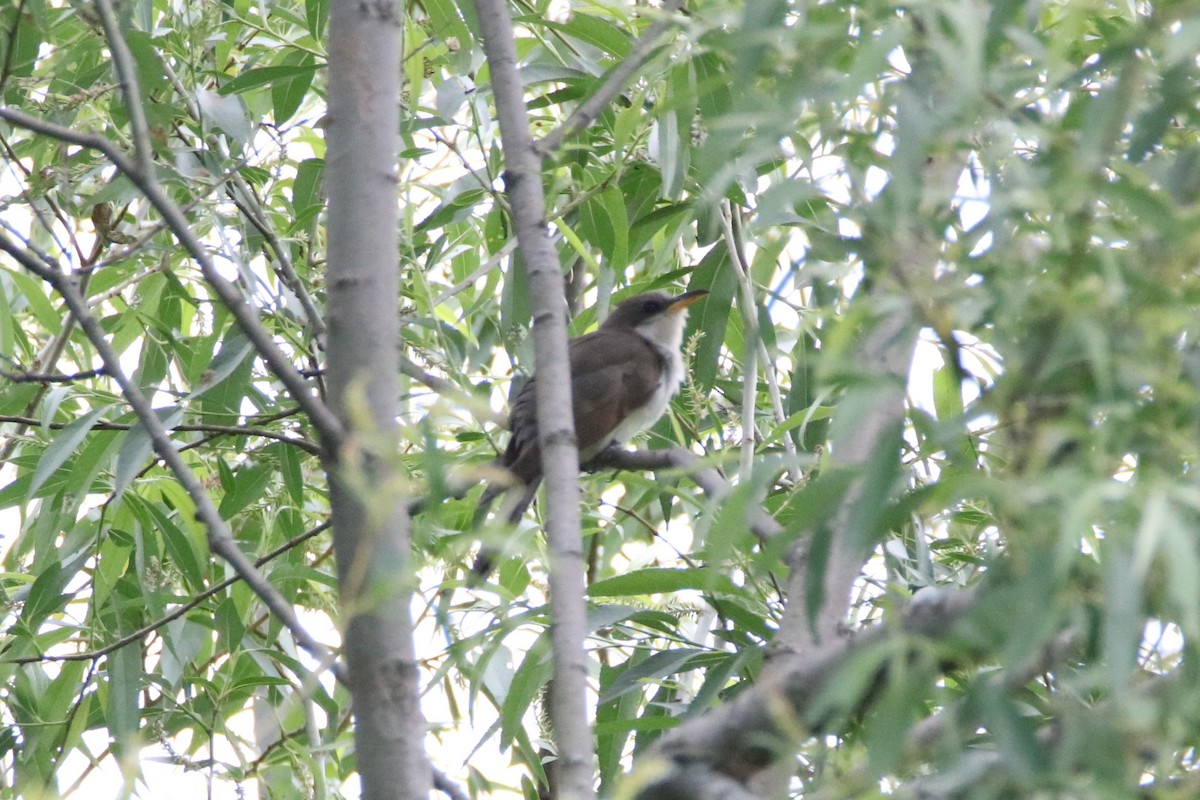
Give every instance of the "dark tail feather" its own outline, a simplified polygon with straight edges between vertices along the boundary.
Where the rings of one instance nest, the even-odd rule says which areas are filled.
[[[468,586],[476,586],[482,583],[492,572],[503,551],[483,544],[472,566],[468,582]],[[505,516],[509,524],[515,525],[522,517],[536,495],[541,480],[540,476],[525,486],[523,490]],[[485,519],[492,503],[504,490],[492,485],[488,486],[483,493],[472,520],[472,529],[478,529]],[[517,489],[513,488],[514,496]]]

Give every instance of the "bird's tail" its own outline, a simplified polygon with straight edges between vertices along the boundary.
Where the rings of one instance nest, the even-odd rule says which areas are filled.
[[[510,525],[515,525],[522,517],[536,495],[541,479],[538,477],[522,487],[512,487],[511,500],[503,505],[500,513]],[[472,566],[467,585],[476,586],[482,583],[490,574],[503,553],[503,549],[483,544],[480,549]],[[481,497],[472,520],[472,529],[477,530],[481,527],[493,502],[510,487],[501,487],[494,483],[488,485]]]

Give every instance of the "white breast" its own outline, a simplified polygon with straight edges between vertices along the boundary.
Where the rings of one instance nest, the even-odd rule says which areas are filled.
[[[664,374],[649,401],[643,406],[624,420],[613,432],[611,442],[623,443],[635,435],[653,426],[665,411],[671,398],[677,393],[684,378],[684,365],[680,351],[686,319],[686,310],[676,313],[662,314],[634,329],[641,335],[660,353],[665,363]]]

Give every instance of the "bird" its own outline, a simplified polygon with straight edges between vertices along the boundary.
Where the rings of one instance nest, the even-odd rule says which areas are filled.
[[[660,292],[643,293],[621,301],[596,331],[568,341],[574,423],[580,463],[584,465],[609,447],[621,444],[636,434],[649,428],[661,417],[686,376],[681,349],[688,308],[708,295],[707,290],[693,290],[673,297]],[[541,452],[538,437],[535,375],[525,382],[511,404],[508,425],[511,437],[497,462],[512,478],[511,484],[490,483],[481,496],[474,522],[481,523],[494,499],[510,488],[515,497],[507,507],[507,521],[514,525],[532,502],[542,478]],[[498,553],[485,545],[480,551],[471,570],[478,579],[484,579],[493,567]]]

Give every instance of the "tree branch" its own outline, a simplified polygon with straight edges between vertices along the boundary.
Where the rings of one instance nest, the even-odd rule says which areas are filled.
[[[945,215],[958,178],[966,164],[966,155],[955,146],[928,140],[929,133],[915,121],[897,131],[898,147],[921,149],[902,165],[876,203],[882,208],[889,202],[896,213],[878,215],[892,226],[866,243],[877,245],[867,258],[878,275],[858,301],[872,306],[877,316],[860,339],[853,361],[857,373],[869,377],[869,383],[851,388],[841,403],[831,426],[830,467],[852,472],[851,484],[823,535],[826,546],[797,548],[789,559],[792,570],[787,593],[789,601],[771,652],[807,653],[838,637],[849,611],[852,587],[873,547],[876,518],[862,509],[881,508],[882,498],[864,498],[867,491],[885,492],[890,488],[871,485],[872,465],[898,461],[905,413],[906,383],[921,326],[912,287],[932,280],[942,242],[932,221]],[[908,80],[916,114],[931,114],[940,77],[917,46],[909,54],[914,66]],[[820,563],[810,559],[815,551],[821,554]],[[918,198],[897,195],[906,189]]]
[[[63,273],[57,264],[44,264],[16,245],[7,235],[0,233],[0,247],[28,270],[51,285],[63,298],[76,321],[96,350],[107,372],[119,385],[125,398],[148,433],[154,449],[187,492],[196,507],[195,516],[206,528],[210,548],[227,562],[289,630],[300,646],[319,659],[328,657],[330,651],[306,631],[292,607],[238,547],[227,524],[222,518],[207,491],[180,455],[147,398],[124,371],[119,356],[109,343],[107,334],[89,309],[73,278]],[[339,666],[333,664],[334,673],[341,678]]]
[[[353,710],[355,753],[363,800],[426,800],[433,780],[423,747],[420,673],[414,638],[412,599],[419,582],[413,564],[413,544],[397,450],[400,334],[399,204],[396,163],[399,147],[400,50],[406,5],[395,0],[335,0],[329,3],[326,180],[328,203],[326,284],[328,336],[325,375],[330,405],[349,433],[327,462],[333,518],[333,540]]]
[[[616,64],[596,91],[573,111],[564,122],[536,143],[536,150],[542,154],[549,154],[558,149],[565,140],[580,133],[596,120],[651,57],[661,38],[676,22],[673,14],[682,4],[682,0],[666,0],[659,11],[660,18],[650,25],[622,60]]]
[[[744,335],[747,344],[744,350],[742,384],[743,389],[741,426],[742,430],[740,473],[742,482],[750,480],[754,459],[757,436],[756,413],[756,403],[758,392],[758,349],[761,339],[758,322],[758,308],[749,264],[734,232],[734,221],[737,211],[731,202],[726,201],[721,204],[720,212],[724,239],[729,255],[729,261],[738,282],[738,305],[741,312]]]
[[[0,377],[15,383],[68,383],[97,377],[105,373],[102,369],[94,369],[70,374],[46,373],[40,373],[25,371],[16,371],[0,370]],[[5,421],[15,421],[10,419]]]
[[[222,303],[226,306],[263,360],[301,406],[317,431],[324,449],[328,452],[335,450],[342,437],[342,425],[324,403],[312,393],[305,380],[259,321],[255,310],[244,298],[236,286],[221,275],[203,245],[191,231],[186,219],[152,176],[144,174],[105,137],[75,130],[39,119],[9,107],[0,107],[0,118],[31,131],[82,147],[98,150],[143,193],[193,259],[197,262],[206,281]]]
[[[314,443],[306,439],[290,436],[261,428],[242,426],[229,426],[183,423],[172,427],[174,431],[241,436],[254,436],[293,445],[313,455],[321,455],[321,449]],[[38,418],[25,415],[0,415],[0,423],[12,423],[24,426],[43,426],[53,430],[65,428],[70,423],[53,421],[49,422]],[[99,420],[91,427],[96,430],[120,431],[129,430],[135,426],[131,424]]]
[[[140,640],[146,636],[187,613],[200,605],[206,600],[222,591],[242,579],[241,574],[236,574],[210,587],[173,611],[133,632],[99,649],[63,655],[47,655],[29,656],[0,660],[1,663],[23,664],[27,663],[81,661],[98,659]],[[260,567],[328,529],[331,523],[326,521],[313,528],[298,535],[254,561],[255,567]]]
[[[432,771],[434,788],[447,796],[451,800],[469,800],[468,794],[439,769],[433,767]]]
[[[517,69],[513,27],[506,0],[475,0],[496,106],[505,162],[504,177],[519,249],[525,264],[533,305],[538,434],[547,493],[547,535],[550,553],[549,578],[552,611],[551,644],[555,668],[554,688],[549,702],[557,754],[557,787],[562,797],[578,800],[594,797],[595,756],[586,700],[589,662],[583,645],[587,631],[585,597],[586,580],[578,495],[578,454],[573,420],[562,270],[547,228],[541,162],[530,132],[523,89]]]
[[[1026,665],[989,676],[987,682],[1005,692],[1017,691],[1042,674],[1054,670],[1079,648],[1086,636],[1077,628],[1068,628],[1050,639]],[[936,753],[935,748],[958,727],[977,725],[974,716],[964,721],[961,708],[956,707],[942,710],[917,722],[907,731],[903,763],[911,764],[918,760],[925,760]],[[878,776],[868,762],[844,772],[832,785],[822,787],[805,800],[833,800],[852,796],[878,781]]]
[[[703,790],[705,784],[696,780],[697,775],[736,781],[742,787],[793,751],[795,740],[820,731],[832,709],[818,702],[830,680],[835,680],[852,657],[894,635],[893,626],[877,625],[840,639],[832,639],[815,652],[778,660],[757,685],[739,694],[736,699],[701,716],[693,717],[665,734],[638,760],[668,767],[664,773],[652,779],[637,793],[638,800],[658,800],[686,796],[700,800],[717,799],[726,795]],[[960,619],[975,606],[976,591],[930,590],[926,596],[909,604],[903,613],[898,628],[907,634],[937,639],[949,636]],[[677,793],[687,786],[695,787],[685,795]],[[636,766],[632,781],[638,783]]]
[[[150,179],[154,172],[153,149],[149,129],[142,104],[137,72],[133,59],[120,30],[110,0],[95,0],[95,5],[108,43],[114,69],[129,121],[138,172]]]
[[[503,427],[507,427],[507,417],[496,412],[489,405],[465,391],[452,381],[433,375],[406,356],[400,355],[400,372],[422,384],[441,396],[449,398],[470,410],[477,418]]]

